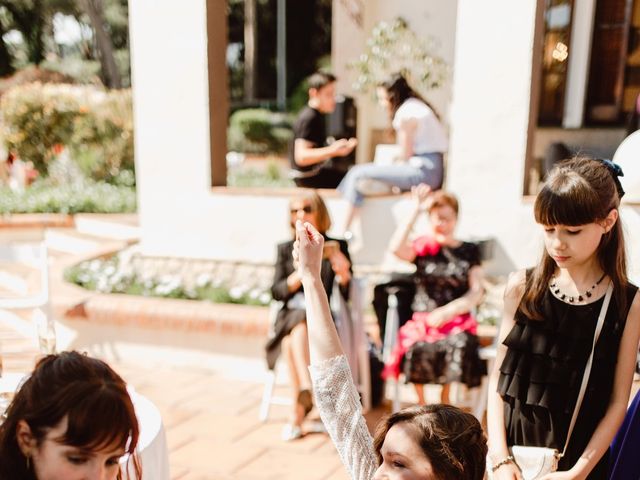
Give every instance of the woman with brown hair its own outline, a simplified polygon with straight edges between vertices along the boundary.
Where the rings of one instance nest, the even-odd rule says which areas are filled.
[[[623,229],[617,212],[624,192],[618,177],[623,174],[619,167],[607,160],[577,158],[559,164],[550,173],[534,203],[535,220],[543,229],[545,249],[539,263],[535,268],[513,274],[506,285],[504,311],[499,335],[500,343],[489,385],[488,426],[492,477],[498,480],[523,478],[513,446],[555,448],[558,471],[537,478],[545,479],[608,479],[609,446],[624,417],[628,403],[640,330],[640,296],[627,277]]]
[[[352,480],[479,480],[483,479],[487,447],[482,427],[473,416],[455,407],[444,405],[413,407],[393,414],[380,424],[373,441],[361,413],[360,401],[332,319],[326,294],[322,286],[320,271],[324,238],[309,222],[297,221],[296,226],[296,239],[293,256],[298,263],[298,274],[305,288],[307,318],[313,387],[320,414]]]
[[[457,198],[453,194],[440,190],[432,193],[429,186],[423,184],[413,189],[414,207],[406,223],[399,226],[391,241],[390,249],[398,258],[414,264],[416,268],[413,278],[417,289],[412,302],[413,317],[399,329],[397,340],[383,373],[384,378],[397,378],[403,370],[407,381],[415,384],[419,404],[425,404],[424,384],[442,384],[441,403],[449,403],[449,387],[452,381],[464,383],[470,388],[478,386],[486,372],[486,367],[478,353],[477,322],[471,312],[483,298],[483,272],[480,262],[480,251],[476,244],[459,240],[455,236],[459,207]],[[429,217],[429,230],[414,240],[409,238],[417,218],[424,213]]]
[[[127,467],[136,480],[143,478],[136,454],[139,432],[138,421],[124,381],[106,363],[75,352],[64,352],[59,354],[46,356],[39,361],[34,370],[15,395],[0,426],[0,479],[8,480],[119,480],[123,478],[120,463],[122,457],[128,453]]]
[[[281,350],[288,365],[292,389],[293,407],[289,421],[283,432],[283,440],[293,440],[302,437],[302,423],[312,407],[311,384],[308,369],[309,362],[308,339],[305,308],[305,292],[291,255],[294,239],[278,244],[272,294],[273,299],[282,302],[282,306],[277,315],[272,333],[266,345],[266,352],[268,367],[273,370]],[[326,294],[330,297],[334,289],[334,281],[338,284],[341,295],[348,301],[351,276],[351,263],[346,241],[328,238],[326,234],[332,223],[325,203],[315,190],[304,190],[290,201],[290,212],[289,221],[294,238],[296,219],[311,223],[319,230],[326,240],[322,264],[321,279]]]

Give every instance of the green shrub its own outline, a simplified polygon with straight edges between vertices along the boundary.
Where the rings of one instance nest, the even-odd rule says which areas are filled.
[[[264,109],[243,109],[235,112],[231,115],[228,133],[228,142],[229,150],[248,153],[281,153],[285,152],[292,137],[291,127],[286,114],[277,113]]]
[[[0,214],[21,213],[127,213],[136,211],[136,190],[130,187],[113,185],[105,183],[89,182],[59,185],[54,185],[46,181],[39,181],[22,192],[15,192],[9,188],[0,186]]]
[[[295,187],[294,182],[288,178],[284,170],[274,160],[269,160],[265,168],[247,167],[234,168],[229,170],[227,178],[227,186],[248,188],[253,187]]]
[[[35,83],[11,88],[1,99],[2,127],[7,148],[16,152],[24,161],[32,161],[35,167],[41,174],[46,175],[49,163],[55,158],[54,146],[59,145],[67,146],[73,158],[78,160],[85,173],[93,179],[111,181],[123,169],[133,169],[133,125],[131,91],[127,90],[105,91],[93,86],[77,86],[61,84],[46,84]]]

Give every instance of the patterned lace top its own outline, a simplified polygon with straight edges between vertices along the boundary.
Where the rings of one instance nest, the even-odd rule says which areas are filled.
[[[373,441],[363,417],[358,393],[352,380],[352,376],[345,356],[341,355],[309,367],[311,374],[316,403],[321,417],[345,467],[349,473],[352,480],[371,480],[377,469],[377,460],[373,445]]]

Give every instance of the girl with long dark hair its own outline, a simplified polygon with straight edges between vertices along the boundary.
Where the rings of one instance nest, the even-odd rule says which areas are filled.
[[[622,173],[618,166],[608,161],[578,158],[560,164],[551,171],[534,204],[535,220],[544,230],[545,250],[539,264],[531,270],[518,272],[510,277],[506,288],[504,314],[500,330],[500,342],[494,370],[491,376],[488,409],[489,454],[495,479],[521,479],[521,472],[511,451],[511,446],[549,447],[565,453],[559,457],[558,471],[545,475],[543,479],[606,479],[610,444],[625,414],[628,402],[640,329],[640,302],[636,287],[627,280],[623,230],[618,211],[623,190],[618,178]],[[584,391],[581,384],[585,378],[587,382]],[[571,421],[575,410],[578,417]]]

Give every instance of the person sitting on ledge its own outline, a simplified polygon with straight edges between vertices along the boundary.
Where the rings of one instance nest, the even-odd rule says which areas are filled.
[[[334,111],[336,106],[335,93],[335,87],[336,77],[329,72],[316,72],[308,78],[308,92],[309,98],[307,106],[300,112],[293,126],[293,140],[290,150],[290,163],[295,184],[299,187],[316,188],[336,188],[346,173],[346,168],[336,168],[336,163],[351,153],[358,143],[355,138],[337,140],[328,145],[326,136],[325,115]]]
[[[385,193],[408,191],[414,186],[424,182],[435,190],[442,186],[444,173],[443,156],[447,149],[448,140],[438,115],[428,102],[419,95],[409,84],[403,75],[398,73],[379,85],[377,92],[379,104],[387,109],[396,137],[399,154],[392,165],[368,164],[359,164],[350,169],[338,187],[339,192],[350,204],[344,227],[345,237],[349,238],[352,221],[357,217],[365,195],[370,192]]]

